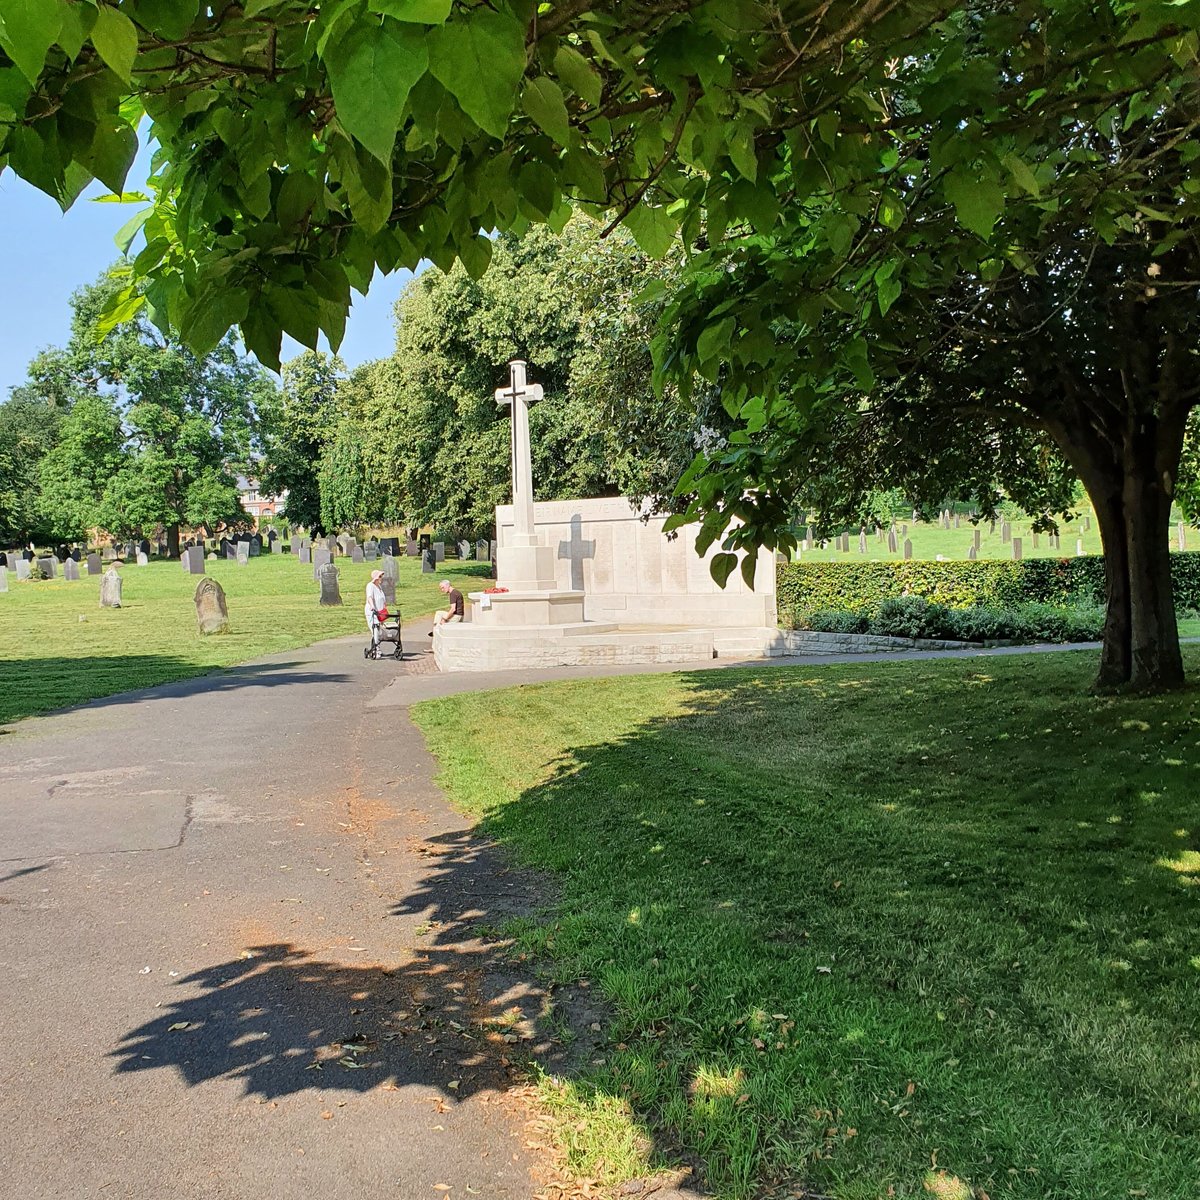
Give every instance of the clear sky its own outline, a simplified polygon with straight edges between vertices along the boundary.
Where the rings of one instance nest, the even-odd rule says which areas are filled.
[[[0,331],[0,399],[6,399],[10,388],[24,381],[28,361],[43,347],[65,344],[69,334],[69,298],[73,291],[92,280],[119,256],[113,237],[138,206],[95,203],[88,199],[108,190],[94,184],[65,215],[53,200],[6,170],[0,176]],[[390,354],[394,346],[393,305],[411,274],[398,271],[387,277],[377,276],[367,298],[356,297],[340,352],[349,367]],[[149,156],[144,147],[128,178],[126,189],[134,192],[147,175]],[[297,344],[284,345],[284,360],[301,350]]]

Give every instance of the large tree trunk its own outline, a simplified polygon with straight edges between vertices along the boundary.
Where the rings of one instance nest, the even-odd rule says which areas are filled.
[[[178,524],[167,526],[167,548],[168,558],[177,560],[180,556],[180,528]]]
[[[1164,419],[1144,414],[1131,418],[1124,430],[1101,439],[1060,438],[1060,446],[1076,466],[1096,511],[1105,557],[1107,611],[1097,686],[1103,689],[1125,687],[1140,691],[1163,690],[1181,686],[1184,676],[1172,586],[1169,543],[1171,507],[1183,436],[1184,413],[1181,419]]]

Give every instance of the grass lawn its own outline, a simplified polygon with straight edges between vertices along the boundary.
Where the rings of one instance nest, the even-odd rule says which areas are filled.
[[[374,564],[338,559],[343,608],[321,608],[311,566],[300,563],[294,555],[264,555],[243,566],[228,560],[206,562],[207,574],[219,581],[227,594],[231,629],[228,634],[203,638],[198,635],[192,598],[199,577],[186,575],[178,563],[156,561],[145,567],[123,566],[123,609],[99,609],[100,575],[69,583],[62,579],[18,583],[9,571],[9,593],[0,595],[0,723],[89,699],[205,673],[275,651],[284,651],[326,638],[357,632],[365,633],[362,595]],[[397,600],[405,621],[434,611],[442,600],[436,582],[444,576],[475,588],[490,572],[489,564],[451,561],[441,564],[437,575],[422,575],[418,559],[401,558]]]
[[[706,1163],[708,1184],[719,1197],[818,1195],[850,1200],[939,1196],[956,1200],[1183,1200],[1200,1195],[1200,692],[1136,700],[1088,695],[1094,656],[1077,653],[989,659],[742,670],[557,683],[427,702],[416,709],[452,798],[524,861],[559,875],[562,895],[546,918],[519,926],[519,940],[558,982],[587,979],[614,1007],[605,1060],[579,1079],[544,1084],[576,1171],[612,1183],[681,1152]],[[1192,675],[1200,671],[1200,652],[1184,650]]]
[[[859,554],[857,529],[850,533],[850,552],[839,552],[831,542],[828,548],[794,552],[795,561],[817,562],[836,561],[899,561],[903,559],[903,536],[899,530],[907,524],[915,560],[931,560],[941,555],[950,560],[966,560],[975,529],[963,515],[960,529],[943,530],[937,523],[917,523],[897,517],[897,553],[889,553],[885,534],[881,541],[873,532],[868,532],[866,554]],[[1025,558],[1056,557],[1075,557],[1077,550],[1077,541],[1082,539],[1084,554],[1099,555],[1103,552],[1095,519],[1085,531],[1082,520],[1061,528],[1059,550],[1051,549],[1047,535],[1039,535],[1039,545],[1034,547],[1030,518],[1020,518],[1010,521],[1012,535],[1022,539],[1022,551]],[[1012,544],[1002,541],[1000,521],[992,534],[988,521],[980,524],[981,541],[978,557],[986,559],[1012,559]],[[1200,549],[1200,530],[1186,526],[1187,549]],[[1178,549],[1176,527],[1172,524],[1170,545],[1172,550]]]

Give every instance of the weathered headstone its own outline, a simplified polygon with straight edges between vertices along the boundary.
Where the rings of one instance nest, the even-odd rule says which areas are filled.
[[[484,540],[477,540],[475,547],[475,558],[480,561],[484,561],[489,557],[488,550],[488,543]]]
[[[858,545],[859,553],[864,555],[867,551],[867,539],[865,529],[860,529]]]
[[[275,543],[279,536],[274,528],[268,530],[266,541],[272,545]]]
[[[953,519],[953,528],[957,530],[960,526],[961,518],[959,513],[955,513]]]
[[[436,562],[440,563],[445,560],[445,542],[434,542],[433,549]]]
[[[1085,556],[1085,552],[1082,539],[1077,539],[1076,546],[1076,555],[1079,557]]]
[[[906,561],[911,559],[913,555],[913,549],[911,540],[906,537],[903,547],[903,556]]]
[[[968,560],[973,561],[977,561],[978,552],[977,548],[973,543],[968,550]]]
[[[1012,538],[1012,557],[1014,561],[1019,561],[1023,558],[1022,540],[1019,536]]]
[[[378,543],[373,541],[368,541],[362,548],[365,561],[372,562],[376,561],[379,555],[378,547]]]
[[[437,562],[435,552],[432,547],[423,551],[421,556],[422,564],[422,573],[435,573],[437,568]]]
[[[205,560],[204,551],[201,546],[195,546],[183,552],[182,558],[183,568],[189,575],[205,575]]]
[[[327,561],[319,568],[318,579],[320,586],[320,595],[319,602],[321,606],[342,606],[342,600],[339,587],[339,571],[332,561]]]
[[[78,581],[80,578],[79,564],[74,560],[69,558],[63,563],[63,579],[69,581]]]
[[[149,557],[151,550],[151,544],[149,540],[143,537],[137,544],[135,552],[139,552]]]
[[[82,557],[82,553],[79,547],[75,547],[71,549],[69,556],[74,562],[79,563]]]
[[[101,559],[100,555],[93,552],[88,554],[86,562],[87,566],[87,572],[89,576],[101,574],[102,570]]]
[[[324,539],[324,548],[330,553],[331,557],[338,551],[338,539],[331,534]]]
[[[1036,531],[1032,531],[1032,542],[1034,550],[1039,548],[1039,533]]]
[[[401,554],[400,543],[400,538],[392,536],[381,540],[379,548],[381,554],[397,557]]]
[[[15,565],[16,569],[16,577],[18,581],[28,581],[31,576],[31,565],[29,561],[22,557],[17,560]]]
[[[239,541],[236,545],[236,560],[239,565],[247,565],[250,557],[250,543]]]
[[[407,557],[416,557],[420,552],[419,543],[414,539],[407,539],[405,553]]]
[[[898,549],[898,545],[896,533],[894,529],[888,529],[887,540],[887,544],[889,553],[896,553]]]
[[[399,578],[399,570],[398,563],[395,557],[389,554],[385,554],[382,560],[381,569],[385,577],[395,580]]]
[[[396,606],[396,595],[397,579],[384,575],[380,582],[380,586],[385,598],[389,611],[394,611]]]
[[[0,565],[0,593],[7,593],[9,589],[8,580],[8,571],[7,566]]]
[[[365,560],[365,555],[361,546],[353,545],[350,550],[351,561],[355,563],[363,563]]]
[[[263,540],[260,535],[254,534],[251,538],[248,544],[249,548],[248,552],[250,557],[257,557],[261,555],[262,550]]]
[[[350,546],[353,541],[349,534],[343,534],[338,536],[336,540],[338,549],[343,554],[349,554],[350,550]]]
[[[118,569],[114,563],[105,573],[101,581],[100,598],[100,607],[120,608],[122,600],[122,579]]]
[[[25,561],[32,562],[36,556],[34,552],[29,549],[22,550],[22,557]]]
[[[194,595],[194,602],[199,632],[203,636],[228,632],[228,612],[225,594],[219,582],[213,578],[205,577],[198,582]]]
[[[148,565],[149,561],[149,557],[147,553],[139,550],[136,556],[136,561],[138,566],[141,567]]]
[[[422,553],[432,547],[432,535],[428,533],[421,533],[418,538],[419,548]]]
[[[306,564],[311,563],[312,553],[310,549],[307,545],[301,545],[298,554],[298,558],[300,562]]]
[[[57,559],[52,555],[37,560],[38,566],[45,578],[52,579],[56,577],[57,571]]]
[[[981,531],[977,526],[973,533],[973,545],[977,552],[981,545]]]
[[[1006,521],[1001,524],[1001,541],[1006,544],[1010,542],[1012,537],[1011,528],[1010,524]]]
[[[313,550],[313,576],[314,580],[319,579],[319,572],[322,566],[329,564],[332,560],[333,555],[329,549],[322,547],[318,547]]]
[[[237,547],[239,543],[236,543],[223,538],[222,543],[224,557],[228,560],[236,560],[238,552]]]

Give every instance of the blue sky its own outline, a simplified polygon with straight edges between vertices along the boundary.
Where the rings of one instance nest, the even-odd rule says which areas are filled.
[[[54,201],[7,170],[0,175],[0,282],[0,399],[6,398],[10,388],[24,381],[28,361],[43,347],[65,344],[69,334],[71,292],[90,281],[119,256],[113,237],[138,206],[94,203],[88,199],[107,190],[96,184],[64,215]],[[393,305],[411,274],[399,271],[388,277],[377,276],[368,296],[355,298],[340,353],[349,367],[390,354],[394,346]],[[148,153],[144,147],[127,180],[127,190],[135,191],[147,175]],[[285,359],[302,349],[294,343],[282,353]]]

